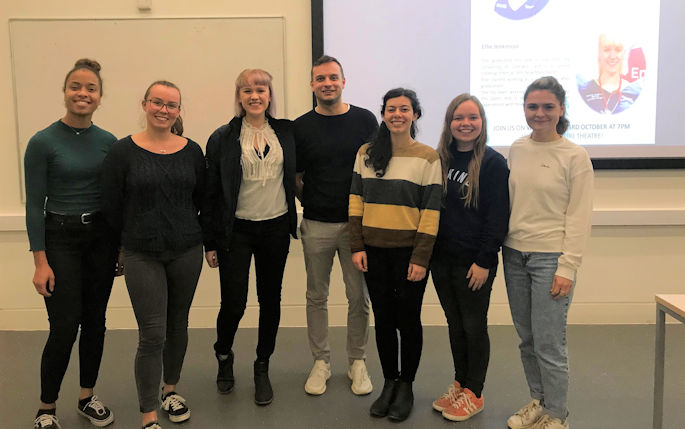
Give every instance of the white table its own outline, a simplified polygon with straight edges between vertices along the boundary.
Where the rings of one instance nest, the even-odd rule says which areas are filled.
[[[665,315],[668,314],[681,322],[685,324],[685,294],[655,294],[656,308],[656,328],[655,361],[654,396],[653,419],[653,429],[661,429],[663,422],[663,401],[664,379],[665,336]]]

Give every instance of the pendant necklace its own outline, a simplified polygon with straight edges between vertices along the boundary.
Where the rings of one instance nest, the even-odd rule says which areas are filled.
[[[93,123],[91,122],[89,126],[85,128],[75,128],[63,122],[69,129],[71,129],[74,134],[78,136],[85,133],[85,132],[89,130]]]

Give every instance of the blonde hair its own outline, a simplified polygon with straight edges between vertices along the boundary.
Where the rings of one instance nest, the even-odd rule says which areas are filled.
[[[598,40],[598,71],[601,77],[603,71],[603,67],[602,62],[600,59],[603,47],[615,47],[620,48],[622,57],[619,66],[619,75],[623,74],[623,70],[625,63],[625,48],[624,44],[620,38],[616,34],[610,33],[604,33],[599,35]]]
[[[240,101],[240,91],[242,88],[250,85],[250,79],[251,77],[254,85],[263,85],[267,86],[269,91],[270,101],[266,111],[267,114],[273,117],[275,112],[275,106],[272,82],[273,79],[271,74],[262,69],[244,69],[238,76],[235,83],[235,110],[236,116],[241,117],[245,116],[246,112]]]
[[[441,160],[443,175],[443,184],[446,192],[447,175],[451,158],[449,147],[454,139],[451,130],[451,124],[454,113],[461,104],[467,101],[472,101],[478,108],[482,123],[481,134],[475,139],[473,147],[473,155],[469,163],[468,167],[469,187],[463,187],[465,193],[462,197],[465,201],[465,207],[478,208],[479,192],[479,181],[480,169],[487,142],[487,121],[482,103],[474,96],[467,93],[463,93],[454,98],[447,107],[444,120],[443,129],[438,143],[437,150]]]

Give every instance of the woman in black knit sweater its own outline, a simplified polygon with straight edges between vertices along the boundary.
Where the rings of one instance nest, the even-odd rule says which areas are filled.
[[[105,160],[103,170],[103,210],[110,225],[120,234],[126,283],[139,328],[139,342],[135,362],[135,374],[143,427],[158,429],[157,413],[160,403],[158,388],[163,374],[162,407],[172,422],[183,422],[191,416],[184,398],[175,392],[187,347],[188,315],[202,265],[202,235],[198,215],[205,175],[204,155],[198,144],[182,136],[183,128],[180,116],[181,98],[178,88],[172,82],[158,81],[149,86],[141,103],[148,124],[143,131],[124,138],[115,144]]]

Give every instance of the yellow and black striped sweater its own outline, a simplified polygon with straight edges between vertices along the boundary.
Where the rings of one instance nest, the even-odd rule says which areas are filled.
[[[349,211],[349,222],[351,252],[363,251],[366,245],[385,248],[412,247],[413,251],[410,262],[423,267],[428,266],[438,229],[442,191],[442,176],[439,156],[432,148],[417,142],[412,142],[409,146],[394,151],[385,173],[383,177],[377,177],[373,168],[366,166],[368,144],[363,145],[358,151],[355,162],[350,194]]]

